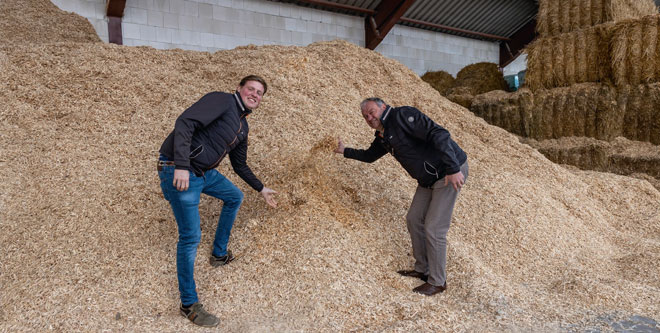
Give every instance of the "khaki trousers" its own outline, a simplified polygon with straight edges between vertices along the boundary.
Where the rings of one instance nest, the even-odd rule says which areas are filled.
[[[460,190],[456,191],[451,184],[445,185],[445,178],[438,180],[430,189],[418,186],[407,215],[407,225],[412,240],[413,254],[415,261],[415,270],[428,275],[428,283],[437,286],[443,286],[446,281],[446,267],[447,241],[446,237],[450,226],[453,209]],[[466,181],[468,177],[468,165],[467,161],[459,168]]]

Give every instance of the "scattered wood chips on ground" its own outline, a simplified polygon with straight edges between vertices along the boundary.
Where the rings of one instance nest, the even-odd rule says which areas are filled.
[[[0,331],[126,331],[175,332],[199,330],[179,315],[175,263],[176,225],[167,202],[162,198],[155,167],[159,146],[181,112],[209,90],[232,91],[241,77],[258,73],[270,82],[262,106],[250,116],[251,133],[248,162],[264,183],[278,191],[279,208],[269,210],[261,198],[232,173],[227,160],[218,168],[247,193],[229,244],[238,259],[227,267],[212,269],[206,261],[222,203],[205,197],[201,202],[202,236],[195,273],[203,305],[221,318],[220,330],[234,332],[271,331],[551,331],[588,327],[605,314],[626,316],[635,314],[660,320],[660,192],[645,181],[607,173],[570,170],[553,163],[516,137],[448,101],[405,66],[369,50],[341,41],[317,43],[305,47],[249,46],[213,53],[133,47],[67,40],[32,43],[28,37],[0,44],[0,101],[0,244]],[[369,96],[380,96],[393,105],[415,105],[447,129],[469,155],[470,175],[457,203],[448,242],[448,292],[430,298],[410,292],[419,282],[395,273],[414,264],[404,218],[416,184],[390,156],[370,165],[348,160],[332,152],[337,135],[349,146],[366,147],[374,136],[358,112],[358,102]],[[52,20],[69,19],[70,15],[53,11]],[[48,23],[34,34],[47,32]]]

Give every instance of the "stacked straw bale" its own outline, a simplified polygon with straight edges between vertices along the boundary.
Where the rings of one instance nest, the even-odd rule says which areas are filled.
[[[564,138],[539,141],[522,137],[521,141],[537,149],[549,159],[555,163],[571,165],[584,170],[594,170],[619,174],[647,180],[653,184],[656,188],[660,189],[660,147],[646,142],[632,141],[622,137],[618,137],[609,142],[585,137],[564,137]]]
[[[601,24],[606,22],[619,21],[631,18],[638,18],[658,11],[653,0],[539,0],[539,10],[537,18],[537,31],[544,38],[578,30]]]
[[[623,125],[623,114],[616,104],[616,90],[610,86],[594,83],[582,83],[567,87],[536,91],[534,95],[534,106],[530,116],[526,117],[529,121],[527,136],[536,139],[542,139],[559,138],[569,136],[582,136],[608,140],[620,135]]]
[[[647,141],[660,146],[660,83],[654,83],[631,86],[625,86],[618,89],[618,107],[623,115],[622,124],[623,124],[620,135],[632,140],[643,141]]]
[[[533,94],[528,88],[522,88],[515,92],[509,93],[501,90],[497,90],[475,96],[470,109],[476,115],[484,119],[489,123],[500,127],[512,133],[522,136],[528,136],[529,132],[528,128],[530,123],[528,117],[532,114],[533,100]]]
[[[454,83],[455,79],[452,75],[445,71],[431,71],[426,73],[420,78],[424,81],[428,83],[442,95],[445,96],[448,89],[452,87]]]
[[[341,41],[317,43],[305,47],[249,46],[214,53],[50,40],[46,45],[16,41],[0,45],[2,63],[0,101],[0,245],[0,332],[93,331],[181,332],[198,330],[179,314],[175,259],[177,235],[175,220],[160,190],[155,169],[158,148],[181,112],[210,90],[232,91],[242,76],[257,72],[269,81],[269,90],[260,107],[250,117],[249,163],[263,182],[278,191],[279,208],[271,209],[233,173],[227,160],[218,169],[246,193],[229,245],[238,257],[231,265],[214,270],[206,263],[222,203],[204,196],[200,203],[202,238],[195,272],[204,308],[220,316],[222,332],[316,331],[562,331],[569,323],[572,330],[607,329],[601,317],[642,315],[660,322],[660,229],[659,192],[646,181],[595,172],[570,171],[555,164],[502,129],[490,125],[440,95],[405,66],[372,51]],[[458,199],[448,241],[448,291],[429,298],[410,292],[420,281],[399,276],[395,270],[414,265],[404,218],[416,186],[391,156],[369,165],[345,159],[331,151],[338,135],[350,146],[367,147],[374,136],[357,110],[360,100],[378,95],[393,105],[415,105],[448,130],[470,157],[470,176]],[[50,15],[44,19],[61,20],[67,16]],[[47,23],[35,29],[50,29]],[[12,20],[21,22],[20,12]]]
[[[622,109],[617,107],[617,99],[616,90],[610,86],[594,83],[582,83],[567,87],[544,90],[540,90],[534,93],[524,88],[514,93],[508,93],[501,91],[476,96],[470,110],[477,115],[485,119],[489,123],[503,128],[515,134],[539,140],[557,138],[568,136],[584,136],[607,140],[622,135],[624,126],[624,113]]]
[[[617,23],[613,28],[612,47],[612,66],[614,82],[618,86],[622,87],[630,85],[636,85],[660,81],[660,43],[658,43],[658,34],[660,15],[656,14],[639,19],[628,20]]]
[[[508,86],[501,73],[497,64],[486,62],[480,62],[466,66],[458,72],[452,87],[447,90],[446,95],[448,99],[469,109],[474,96],[495,90],[506,90]]]
[[[593,82],[602,82],[607,83],[611,81],[611,71],[609,45],[614,24],[601,24],[600,25],[545,38],[538,38],[527,47],[528,56],[527,61],[528,68],[525,78],[525,85],[533,90],[569,86],[576,83]]]

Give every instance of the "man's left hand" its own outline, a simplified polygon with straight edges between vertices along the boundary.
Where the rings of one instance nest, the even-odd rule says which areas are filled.
[[[464,177],[463,175],[460,171],[456,173],[451,175],[446,175],[445,178],[445,186],[446,186],[450,183],[457,192],[463,185],[464,183]]]
[[[260,193],[262,194],[267,204],[272,207],[275,208],[277,207],[277,203],[274,198],[274,195],[278,193],[270,188],[264,187]]]

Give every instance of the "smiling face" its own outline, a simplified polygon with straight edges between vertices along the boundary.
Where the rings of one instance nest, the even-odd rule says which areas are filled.
[[[368,101],[363,105],[362,110],[362,114],[365,120],[370,127],[377,130],[382,130],[383,127],[380,121],[380,118],[386,107],[385,103],[380,106],[374,101]]]
[[[245,106],[246,106],[250,109],[256,109],[259,105],[263,96],[264,92],[264,87],[260,82],[251,80],[246,82],[243,86],[238,85],[237,89]]]

